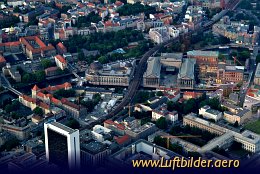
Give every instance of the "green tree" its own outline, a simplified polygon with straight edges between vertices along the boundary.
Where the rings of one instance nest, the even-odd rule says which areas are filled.
[[[154,143],[157,145],[164,147],[166,147],[167,143],[167,142],[166,138],[163,138],[159,136],[156,136],[154,139]]]
[[[31,75],[28,73],[26,73],[26,74],[22,76],[22,82],[27,83],[31,82]]]
[[[138,2],[134,4],[126,4],[118,9],[117,11],[120,15],[125,16],[134,15],[145,12],[145,15],[152,14],[156,13],[157,12],[155,7],[152,7],[147,5],[143,5],[139,2]]]
[[[169,149],[173,151],[174,152],[179,153],[177,154],[182,154],[183,152],[183,147],[180,145],[176,143],[172,144],[170,144]]]
[[[21,11],[19,8],[19,6],[15,6],[17,7],[14,7],[13,12],[18,13],[22,12]]]
[[[16,147],[20,144],[18,139],[16,137],[12,137],[11,139],[6,142],[1,146],[0,151],[6,150],[9,151]]]
[[[60,10],[61,13],[67,13],[68,10],[73,8],[69,5],[68,6],[66,5],[67,6],[62,6],[62,8]]]
[[[53,64],[52,61],[48,59],[42,59],[41,61],[41,65],[42,65],[44,69],[48,68],[52,66],[54,66],[54,62]]]
[[[239,5],[240,8],[250,10],[253,8],[251,4],[250,0],[242,0]]]
[[[224,61],[226,59],[224,55],[223,54],[219,54],[218,60],[219,58],[220,61]]]
[[[60,99],[63,98],[75,97],[76,93],[76,91],[72,89],[67,90],[63,89],[61,89],[59,90],[54,92],[53,96],[56,98]]]
[[[95,106],[93,101],[89,100],[87,101],[81,101],[81,104],[86,107],[87,112],[92,112],[93,111]]]
[[[238,127],[239,125],[238,121],[237,121],[234,123],[234,127]]]
[[[246,61],[247,58],[250,58],[250,52],[248,50],[244,50],[244,51],[238,53],[238,54],[237,58],[241,61]]]
[[[8,16],[4,14],[3,15],[4,20],[0,20],[0,28],[7,28],[13,26],[18,23],[20,22],[19,17],[13,16]]]
[[[174,106],[174,102],[172,101],[168,101],[167,104],[167,110],[171,112],[173,111],[175,107]]]
[[[260,55],[259,53],[256,57],[256,64],[260,63]]]
[[[41,81],[45,80],[45,72],[43,71],[36,71],[34,75],[35,75],[35,78],[37,82],[43,82]]]
[[[103,64],[108,63],[108,58],[106,56],[102,56],[98,58],[98,61]]]
[[[167,127],[167,122],[165,117],[163,117],[159,118],[156,122],[156,126],[161,129],[166,129]]]
[[[85,56],[82,50],[78,52],[78,60],[83,61],[85,60]]]
[[[41,116],[43,116],[44,112],[43,111],[40,107],[36,107],[33,111],[34,114]]]
[[[80,124],[79,123],[76,119],[72,118],[70,119],[69,119],[65,125],[73,129],[79,129],[80,128]]]
[[[163,92],[161,91],[157,91],[156,94],[156,96],[164,96]]]

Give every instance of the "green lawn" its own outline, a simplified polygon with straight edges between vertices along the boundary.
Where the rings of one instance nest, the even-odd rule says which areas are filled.
[[[258,121],[254,121],[249,123],[245,125],[245,129],[247,129],[254,132],[258,134],[260,134],[260,120],[256,120]]]

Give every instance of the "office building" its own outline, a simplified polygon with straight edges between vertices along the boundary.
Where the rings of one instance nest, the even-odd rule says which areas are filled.
[[[211,119],[215,121],[215,122],[219,121],[222,117],[222,112],[221,112],[217,110],[211,109],[210,106],[206,105],[204,106],[203,107],[199,109],[199,114],[203,116],[203,117],[207,119]]]
[[[102,165],[104,165],[107,157],[111,154],[111,151],[109,147],[102,143],[101,142],[91,141],[90,143],[86,144],[85,143],[81,144],[81,160],[82,168],[86,168],[98,166],[99,167]]]
[[[166,118],[166,120],[167,120],[173,124],[174,123],[177,121],[178,121],[178,115],[177,111],[174,111],[170,112],[167,110],[167,106],[168,105],[164,104],[163,105],[158,107],[158,108],[152,110],[152,120],[155,121],[156,121],[162,117]]]
[[[79,134],[79,130],[72,129],[62,124],[55,121],[51,121],[53,122],[48,122],[44,124],[45,142],[46,158],[48,162],[53,163],[64,169],[65,168],[73,170],[75,169],[79,169],[80,167],[80,147]]]
[[[156,125],[153,123],[149,122],[145,124],[144,125],[135,127],[136,126],[130,127],[126,127],[125,132],[128,135],[133,139],[137,140],[138,139],[145,138],[149,135],[155,132],[157,129]]]
[[[199,128],[200,129],[219,135],[219,136],[215,138],[215,139],[208,142],[209,143],[205,145],[198,151],[205,152],[211,150],[217,147],[225,147],[223,146],[231,145],[233,141],[234,141],[238,142],[242,144],[242,148],[250,152],[255,153],[260,151],[260,136],[257,134],[250,131],[246,130],[241,133],[236,132],[223,127],[216,124],[200,118],[195,115],[197,114],[192,113],[183,117],[183,124],[184,126],[188,125],[191,127]]]
[[[181,157],[181,156],[171,151],[160,146],[158,146],[145,140],[141,139],[133,143],[110,156],[108,161],[109,161],[109,166],[118,168],[120,163],[122,167],[126,167],[132,165],[132,160],[144,159],[149,160],[158,160],[162,158],[167,159],[172,159],[177,156],[177,157]]]

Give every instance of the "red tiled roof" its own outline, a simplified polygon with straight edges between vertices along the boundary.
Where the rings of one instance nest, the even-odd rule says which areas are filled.
[[[8,47],[15,46],[19,46],[21,43],[18,41],[14,41],[16,42],[8,42],[4,43],[4,46],[10,46]]]
[[[50,45],[47,46],[42,48],[42,52],[43,51],[55,50],[54,46]]]
[[[24,37],[20,38],[20,42],[27,47],[25,48],[27,49],[34,53],[40,53],[42,51],[46,51],[50,50],[55,49],[51,44],[47,46],[45,44],[38,36],[26,36],[28,37]],[[34,48],[30,43],[30,41],[32,41],[36,42],[39,46],[41,48]]]
[[[38,91],[37,96],[43,98],[45,97],[45,94],[41,92],[39,92]]]
[[[54,96],[51,94],[46,94],[46,95],[48,98],[52,98]]]
[[[67,49],[60,41],[57,45],[57,47],[66,52],[67,50]]]
[[[56,67],[50,67],[45,69],[45,71],[49,72],[58,70],[59,68],[55,66]]]
[[[114,121],[110,120],[106,120],[104,123],[116,126],[118,129],[125,130],[125,126],[121,124],[115,123]]]
[[[62,63],[66,63],[66,61],[64,57],[60,55],[56,55],[55,58]]]
[[[40,102],[39,107],[46,109],[49,109],[51,107],[49,105],[43,102]]]
[[[61,103],[61,101],[53,97],[51,98],[51,102],[57,105]]]
[[[120,6],[124,4],[120,1],[116,1],[115,4],[115,5]]]
[[[86,5],[89,6],[95,7],[95,4],[94,3],[90,3],[90,2]]]
[[[26,95],[22,95],[22,98],[25,100],[29,102],[36,103],[36,99],[33,98]]]
[[[67,82],[66,82],[63,84],[65,88],[69,88],[73,86],[69,83]]]
[[[197,97],[197,93],[195,92],[190,92],[186,91],[186,93],[185,91],[183,95],[186,96],[191,96],[192,98],[196,98]]]
[[[64,84],[53,86],[49,86],[40,90],[45,91],[49,91],[47,92],[55,91],[61,89],[69,88],[72,87],[70,83],[66,82]]]
[[[81,3],[78,3],[78,7],[82,8],[86,6],[85,5]]]
[[[62,98],[61,101],[61,103],[68,106],[78,110],[80,109],[79,105],[77,105],[69,101],[65,98]]]
[[[255,97],[254,93],[247,93],[247,95],[251,97]]]
[[[37,85],[33,85],[35,86],[31,89],[34,91],[36,91],[40,90],[40,87],[39,89]]]
[[[0,63],[5,63],[6,61],[4,57],[2,56],[0,56]]]
[[[113,23],[110,21],[106,21],[104,25],[106,27],[110,27],[119,26],[119,24],[117,23]]]
[[[126,142],[130,139],[130,136],[129,135],[125,135],[121,137],[115,137],[115,141],[120,145],[124,144]]]

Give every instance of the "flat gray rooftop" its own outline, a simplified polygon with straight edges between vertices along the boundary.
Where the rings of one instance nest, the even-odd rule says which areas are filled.
[[[58,122],[54,122],[50,123],[50,124],[65,131],[69,133],[70,134],[75,132],[78,130],[73,129]]]

